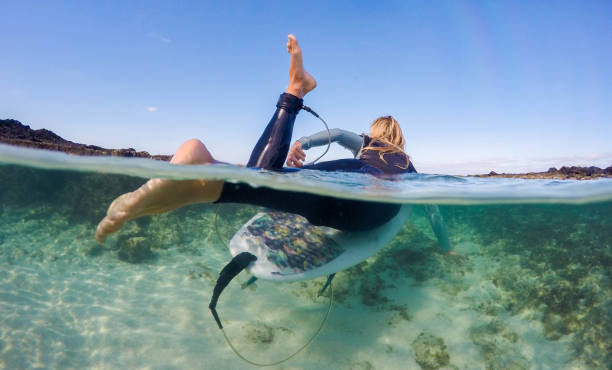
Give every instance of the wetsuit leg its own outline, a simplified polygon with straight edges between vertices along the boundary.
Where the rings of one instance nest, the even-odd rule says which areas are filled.
[[[284,92],[279,98],[276,106],[277,108],[274,114],[252,152],[246,167],[254,167],[269,170],[281,170],[289,150],[292,134],[293,126],[297,115],[303,104],[303,100],[293,95]]]
[[[387,222],[399,212],[400,204],[392,204],[344,199],[308,193],[292,191],[284,191],[262,187],[254,187],[241,183],[235,184],[225,183],[221,196],[217,203],[239,203],[260,206],[304,216],[311,224],[319,226],[326,226],[345,231],[363,231],[380,226]]]

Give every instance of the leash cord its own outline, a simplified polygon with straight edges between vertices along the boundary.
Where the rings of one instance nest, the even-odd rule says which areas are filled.
[[[224,329],[222,327],[221,330],[226,342],[235,354],[244,361],[252,365],[260,367],[266,367],[278,365],[291,359],[297,355],[312,343],[320,333],[328,319],[332,307],[333,299],[333,288],[330,282],[329,286],[330,292],[330,297],[328,307],[323,319],[318,328],[311,338],[295,352],[284,359],[271,363],[258,363],[250,360],[241,354],[232,343]],[[218,228],[218,215],[219,205],[215,208],[214,226],[217,236],[222,243],[226,245],[230,243],[227,240],[223,238]]]

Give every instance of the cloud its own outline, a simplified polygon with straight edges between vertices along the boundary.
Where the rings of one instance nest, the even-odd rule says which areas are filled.
[[[158,107],[152,106],[150,106],[146,108],[148,112],[154,112],[158,111]]]
[[[148,36],[151,38],[163,43],[170,43],[173,41],[168,37],[163,35],[156,32],[149,32]]]

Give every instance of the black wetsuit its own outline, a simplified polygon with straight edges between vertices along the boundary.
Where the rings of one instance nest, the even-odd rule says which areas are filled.
[[[285,191],[262,187],[256,188],[243,183],[233,184],[226,182],[217,203],[238,203],[256,205],[302,215],[313,225],[326,226],[348,231],[367,230],[383,225],[398,213],[401,205],[377,202],[342,199],[328,196],[292,191]],[[291,94],[283,93],[278,100],[276,110],[251,154],[247,167],[278,171],[283,171],[283,166],[289,151],[295,118],[302,106],[303,100]],[[341,171],[367,173],[375,175],[416,172],[412,166],[404,170],[395,165],[396,160],[401,160],[404,168],[406,158],[385,155],[385,161],[380,160],[377,151],[371,155],[362,156],[363,159],[345,159],[323,162],[302,168],[326,171]]]

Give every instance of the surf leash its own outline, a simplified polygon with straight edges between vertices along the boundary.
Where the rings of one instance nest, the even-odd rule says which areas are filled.
[[[327,147],[323,153],[317,158],[313,161],[306,164],[308,165],[313,165],[325,155],[326,155],[330,148],[331,144],[331,135],[330,130],[326,121],[322,118],[313,110],[309,107],[308,106],[302,105],[301,109],[302,109],[310,113],[322,121],[325,126],[326,129],[328,134],[328,143]]]
[[[316,338],[319,335],[328,319],[329,315],[331,311],[333,299],[333,289],[330,283],[329,287],[330,293],[329,303],[325,314],[319,326],[315,332],[305,344],[304,344],[296,351],[283,359],[270,363],[261,363],[250,360],[240,353],[236,347],[232,343],[224,329],[220,327],[226,342],[228,345],[236,355],[238,357],[247,363],[259,367],[266,367],[275,366],[283,363],[291,359],[296,356],[311,344]]]
[[[316,338],[322,330],[329,317],[333,303],[333,289],[331,282],[335,274],[330,275],[325,283],[318,293],[317,297],[321,296],[329,287],[330,295],[327,310],[319,326],[315,332],[308,340],[308,341],[291,354],[283,359],[270,363],[260,363],[250,360],[240,353],[230,340],[222,325],[221,320],[216,310],[216,306],[221,293],[233,278],[237,275],[252,262],[258,258],[246,251],[235,256],[222,270],[214,288],[213,293],[209,307],[214,319],[222,333],[226,342],[237,357],[252,365],[260,367],[267,367],[279,365],[291,359],[297,355],[310,345]],[[218,238],[224,244],[229,244],[229,242],[221,236],[218,227],[218,206],[215,211],[214,226]],[[243,289],[247,286],[254,282],[256,278],[252,277],[249,282],[243,285]]]
[[[223,238],[219,230],[218,225],[219,211],[220,205],[216,204],[215,210],[214,223],[214,227],[216,234],[216,235],[219,240],[223,245],[228,246],[229,244],[229,240]]]

